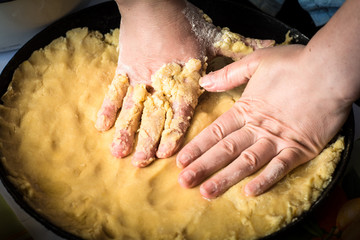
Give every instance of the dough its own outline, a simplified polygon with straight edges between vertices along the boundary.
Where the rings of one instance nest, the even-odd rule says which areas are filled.
[[[98,110],[116,69],[117,55],[118,29],[103,36],[98,32],[90,32],[85,28],[70,30],[65,36],[57,39],[43,49],[34,52],[29,59],[21,64],[14,74],[12,83],[3,98],[0,122],[1,159],[9,174],[8,178],[23,194],[26,201],[39,213],[58,227],[86,239],[253,239],[270,234],[291,222],[310,207],[330,181],[344,145],[342,137],[340,137],[313,160],[301,166],[287,176],[269,191],[259,197],[246,197],[243,193],[244,185],[255,176],[246,178],[217,199],[210,201],[204,199],[200,196],[198,188],[186,189],[180,187],[177,180],[180,169],[176,168],[175,157],[158,160],[148,167],[141,169],[132,166],[130,158],[118,159],[112,156],[109,149],[115,129],[100,133],[94,127]],[[201,97],[192,122],[186,136],[186,143],[219,116],[231,107],[240,96],[242,91],[242,87],[223,93],[204,93]]]

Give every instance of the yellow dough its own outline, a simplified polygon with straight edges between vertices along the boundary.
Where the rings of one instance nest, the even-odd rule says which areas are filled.
[[[231,32],[229,28],[222,28],[221,30],[222,36],[220,41],[214,43],[214,46],[220,48],[225,51],[230,51],[236,53],[243,52],[241,53],[248,54],[252,52],[253,52],[253,48],[249,46],[248,46],[242,41],[240,40],[245,37],[243,37],[239,34]]]
[[[16,71],[8,91],[2,98],[4,103],[1,107],[0,130],[2,161],[9,173],[8,179],[23,193],[25,199],[35,210],[60,228],[86,239],[253,239],[267,235],[285,226],[310,207],[330,181],[344,145],[341,137],[327,148],[316,158],[293,171],[269,191],[258,197],[246,197],[243,192],[244,185],[255,176],[250,176],[233,187],[219,198],[209,201],[202,198],[197,187],[192,189],[181,188],[177,181],[180,170],[176,167],[175,158],[160,159],[144,169],[135,168],[131,163],[131,156],[120,160],[112,156],[109,149],[114,133],[114,129],[102,133],[93,128],[98,110],[116,69],[117,55],[118,29],[105,35],[82,28],[69,31],[66,36],[55,40],[43,49],[34,52],[28,61],[23,62]],[[191,125],[186,136],[186,143],[219,116],[231,107],[241,94],[242,87],[223,93],[205,93],[201,96]]]

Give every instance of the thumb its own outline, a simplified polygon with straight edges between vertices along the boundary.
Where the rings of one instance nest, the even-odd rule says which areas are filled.
[[[208,91],[213,92],[219,92],[228,90],[236,87],[248,82],[249,80],[255,72],[258,67],[259,63],[259,58],[255,56],[257,52],[255,52],[247,56],[226,66],[219,70],[210,73],[201,78],[199,83],[201,87]]]

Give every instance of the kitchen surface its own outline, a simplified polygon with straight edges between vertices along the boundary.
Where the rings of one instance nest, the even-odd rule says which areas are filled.
[[[0,184],[0,239],[10,240],[43,239],[62,239],[46,228],[35,220],[17,205],[1,183]],[[358,177],[358,181],[360,182],[360,107],[354,104],[353,109],[355,120],[355,138],[352,156],[348,168],[348,175],[354,175]],[[0,51],[0,72],[2,71],[8,62],[16,52],[18,47],[16,44],[12,45],[9,44],[9,46]],[[91,6],[104,1],[105,0],[92,0],[88,1],[84,1],[69,12],[73,12],[86,7]],[[322,219],[316,219],[317,223],[309,227],[315,232],[325,228]],[[45,26],[41,26],[36,28],[25,36],[23,42],[25,42],[33,36]],[[333,204],[333,203],[341,200],[329,200],[329,205]],[[344,189],[340,191],[346,192],[355,190]],[[351,197],[356,195],[356,193],[352,192]],[[350,196],[349,195],[343,194],[345,198]],[[323,215],[323,218],[327,218],[328,216]],[[3,37],[2,32],[0,38],[4,38]],[[346,181],[350,181],[347,177]],[[356,196],[360,197],[360,193]],[[342,203],[346,200],[342,199]]]

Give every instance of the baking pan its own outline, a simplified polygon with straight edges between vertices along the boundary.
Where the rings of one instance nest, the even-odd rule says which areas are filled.
[[[306,44],[309,39],[297,30],[292,28],[270,16],[255,9],[239,1],[221,0],[216,1],[204,0],[199,0],[193,3],[200,8],[212,18],[215,25],[223,27],[227,26],[234,32],[240,33],[245,36],[263,39],[273,39],[280,43],[284,41],[286,33],[289,31],[294,43]],[[44,47],[49,44],[52,40],[64,35],[68,30],[78,27],[87,27],[91,30],[97,30],[103,33],[107,33],[111,29],[119,27],[120,17],[115,1],[109,1],[80,11],[64,18],[49,26],[34,37],[20,49],[9,62],[0,75],[0,96],[5,93],[15,70],[21,63],[29,58],[34,51]],[[341,179],[348,163],[353,143],[354,133],[354,117],[352,111],[340,133],[345,137],[345,148],[341,155],[341,159],[333,175],[332,180],[317,201],[313,204],[309,210],[305,212],[291,223],[274,233],[264,238],[268,240],[273,239],[291,239],[291,233],[317,209],[322,203],[326,201],[334,188]],[[0,160],[0,177],[4,186],[19,206],[47,228],[56,234],[66,239],[80,239],[80,238],[59,228],[40,215],[27,204],[20,193],[7,178],[7,172]]]

